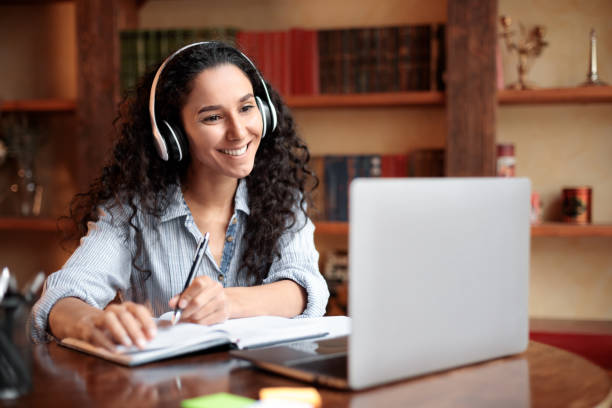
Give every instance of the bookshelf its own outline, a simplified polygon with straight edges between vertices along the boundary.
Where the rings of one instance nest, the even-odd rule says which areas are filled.
[[[612,224],[605,224],[575,225],[551,222],[552,223],[544,223],[531,226],[531,237],[612,237]],[[315,234],[327,235],[348,236],[349,224],[344,222],[315,222]]]

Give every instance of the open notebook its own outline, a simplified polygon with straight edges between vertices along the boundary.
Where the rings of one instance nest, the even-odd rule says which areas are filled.
[[[60,341],[60,345],[100,357],[113,362],[128,366],[134,366],[163,359],[227,344],[239,349],[261,347],[298,340],[322,337],[331,332],[335,332],[339,335],[348,333],[350,331],[348,317],[330,317],[293,319],[271,316],[262,316],[229,320],[223,323],[207,326],[189,323],[179,323],[173,327],[167,323],[172,313],[168,313],[157,319],[158,329],[156,337],[148,343],[145,349],[141,350],[136,347],[130,347],[118,346],[116,351],[112,352],[100,347],[94,346],[84,341],[72,338],[67,338]]]

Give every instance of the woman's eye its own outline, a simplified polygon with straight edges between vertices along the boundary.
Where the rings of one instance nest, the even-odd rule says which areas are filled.
[[[246,112],[252,109],[253,107],[254,109],[254,105],[250,104],[249,105],[245,105],[241,107],[241,112]]]
[[[216,121],[222,118],[221,117],[221,116],[217,114],[212,115],[208,116],[203,119],[204,122],[211,122]]]

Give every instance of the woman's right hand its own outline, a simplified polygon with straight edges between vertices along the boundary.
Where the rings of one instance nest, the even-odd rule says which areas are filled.
[[[72,331],[72,336],[88,342],[94,345],[103,347],[111,351],[118,345],[130,346],[135,345],[141,349],[145,347],[147,341],[152,339],[156,333],[156,326],[148,309],[141,305],[131,302],[125,302],[118,304],[111,304],[105,309],[94,314],[89,313],[82,315],[76,321]]]

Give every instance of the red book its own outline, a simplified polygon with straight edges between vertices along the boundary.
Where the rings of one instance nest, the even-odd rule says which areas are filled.
[[[236,42],[242,52],[259,68],[259,60],[257,38],[257,33],[252,31],[239,31],[236,36]]]
[[[276,33],[275,37],[277,44],[275,51],[275,55],[277,58],[278,63],[275,63],[277,69],[279,80],[279,84],[277,85],[279,92],[284,96],[291,94],[291,60],[289,40],[289,33],[286,31],[281,31]]]
[[[310,30],[294,28],[289,33],[290,42],[291,78],[291,90],[292,94],[320,94],[319,77],[319,49],[317,32],[314,30]]]
[[[389,155],[381,155],[381,177],[408,177],[408,155],[404,154],[396,154],[392,155],[388,154]]]

